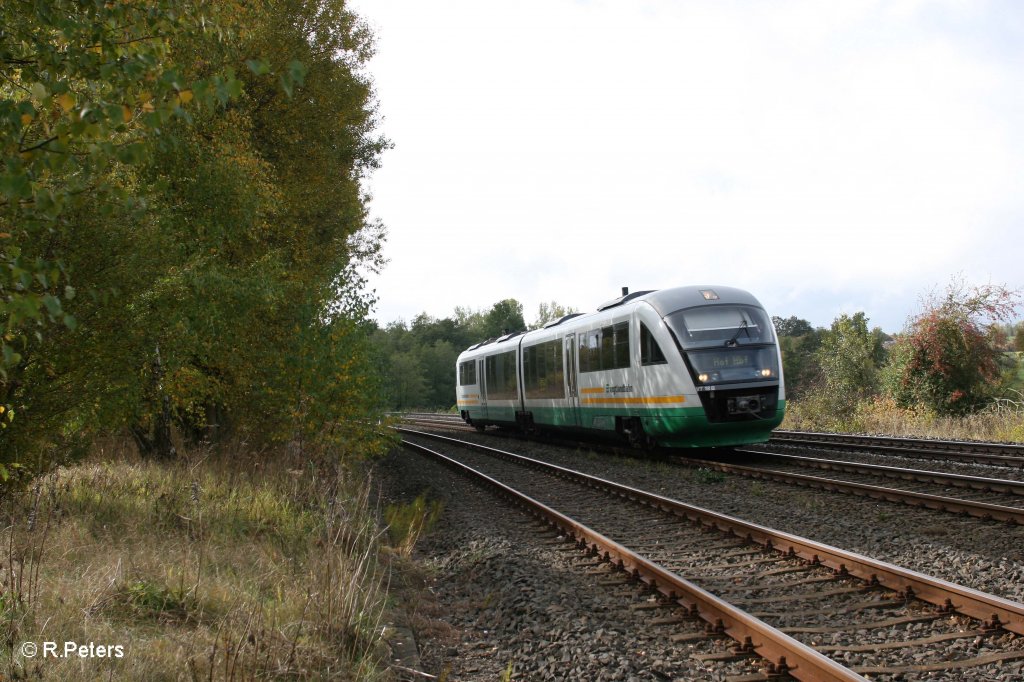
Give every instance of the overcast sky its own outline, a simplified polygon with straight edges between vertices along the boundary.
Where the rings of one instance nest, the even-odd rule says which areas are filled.
[[[924,294],[961,273],[968,282],[1024,287],[1024,2],[957,2],[772,2],[656,0],[441,0],[360,0],[350,3],[376,33],[377,53],[368,70],[376,84],[383,133],[394,143],[367,184],[372,214],[387,226],[387,267],[370,281],[380,300],[373,315],[382,323],[417,315],[450,316],[456,306],[482,310],[507,297],[521,301],[527,322],[535,318],[539,302],[552,300],[588,312],[626,286],[633,290],[716,283],[749,289],[774,315],[795,315],[825,327],[841,313],[867,312],[871,325],[898,332]]]

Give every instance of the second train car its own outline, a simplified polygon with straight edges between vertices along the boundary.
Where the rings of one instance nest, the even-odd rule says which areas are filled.
[[[662,290],[627,293],[598,307],[595,313],[569,315],[530,332],[515,332],[471,346],[457,358],[457,405],[463,420],[479,429],[492,425],[533,430],[573,430],[626,439],[639,446],[716,447],[765,442],[784,417],[785,399],[781,357],[771,318],[750,292],[723,286],[687,286]]]

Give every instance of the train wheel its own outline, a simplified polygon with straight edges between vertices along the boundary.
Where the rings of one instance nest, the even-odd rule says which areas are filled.
[[[629,420],[627,429],[625,429],[630,446],[636,449],[649,450],[653,448],[655,444],[654,439],[645,433],[641,420],[635,417]]]

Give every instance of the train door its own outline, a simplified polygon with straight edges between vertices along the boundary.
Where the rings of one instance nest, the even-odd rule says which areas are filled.
[[[481,358],[477,360],[478,365],[477,370],[477,374],[479,381],[479,388],[480,394],[479,398],[480,404],[481,417],[486,418],[488,413],[487,406],[487,391],[485,365],[485,358]]]
[[[569,333],[564,338],[565,374],[566,379],[568,415],[566,425],[575,426],[579,424],[579,394],[578,390],[575,339],[575,334]]]

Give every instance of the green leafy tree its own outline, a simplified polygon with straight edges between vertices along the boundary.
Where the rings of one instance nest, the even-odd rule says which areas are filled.
[[[496,303],[492,307],[484,316],[484,326],[483,330],[487,337],[496,337],[511,332],[525,330],[527,327],[523,317],[523,308],[521,303],[514,299],[505,299]]]
[[[943,296],[932,295],[925,302],[923,311],[911,319],[903,334],[898,337],[891,351],[891,359],[885,373],[885,390],[902,406],[922,404],[941,414],[962,414],[974,410],[989,399],[1000,378],[1000,353],[993,345],[989,329],[992,324],[1011,317],[1020,304],[1020,293],[999,285],[967,286],[962,280],[954,279]]]
[[[369,33],[341,0],[228,3],[159,0],[153,3],[85,3],[44,0],[34,3],[4,3],[0,9],[0,68],[0,134],[10,157],[0,185],[0,313],[5,326],[0,404],[25,416],[0,435],[0,453],[61,452],[99,432],[130,427],[143,448],[167,452],[168,421],[193,434],[238,430],[252,439],[280,440],[337,430],[339,420],[377,404],[365,316],[371,302],[357,271],[380,266],[381,227],[368,221],[360,182],[387,143],[372,133],[376,122],[370,82],[362,69],[372,50]]]
[[[473,311],[467,308],[457,307],[452,317],[437,319],[425,313],[415,316],[411,323],[396,321],[374,331],[375,363],[381,375],[385,377],[384,388],[388,408],[395,410],[426,408],[431,409],[448,409],[454,403],[456,364],[459,354],[471,345],[502,334],[507,330],[523,330],[522,305],[513,298],[498,302],[485,312]]]
[[[798,337],[807,335],[812,333],[814,329],[808,321],[794,316],[785,319],[777,316],[773,316],[772,320],[779,337]]]
[[[822,378],[822,371],[819,360],[818,351],[821,345],[822,331],[813,329],[809,332],[798,336],[780,336],[779,341],[782,354],[786,393],[789,399],[800,398],[809,391],[820,385]]]
[[[421,353],[422,349],[417,337],[402,319],[390,323],[383,329],[377,328],[373,333],[372,341],[377,372],[382,379],[384,405],[391,410],[419,409],[427,407],[428,386]]]
[[[787,398],[798,399],[822,383],[822,373],[818,357],[818,351],[821,345],[822,331],[815,328],[806,320],[792,316],[788,318],[773,316],[772,321],[777,333],[782,355]]]
[[[67,267],[67,253],[76,246],[73,231],[81,211],[109,218],[137,214],[145,208],[144,197],[133,183],[131,170],[150,157],[163,132],[176,121],[190,119],[189,109],[226,102],[240,92],[241,84],[228,69],[189,79],[171,53],[174,41],[192,36],[213,36],[225,27],[217,4],[209,2],[83,3],[72,0],[3,3],[0,12],[0,138],[6,162],[0,176],[0,302],[0,318],[6,327],[0,357],[0,377],[20,362],[28,346],[56,324],[74,329],[75,319],[65,308],[75,295]]]
[[[0,451],[17,459],[38,451],[37,442],[48,434],[80,435],[94,423],[87,416],[100,403],[130,404],[132,394],[111,395],[111,389],[86,390],[75,378],[103,376],[88,372],[99,363],[69,364],[92,356],[87,351],[116,344],[123,327],[114,326],[115,334],[101,339],[96,334],[110,319],[103,316],[104,305],[136,281],[125,261],[154,259],[162,243],[147,243],[145,232],[134,229],[147,218],[152,191],[139,175],[177,128],[189,124],[195,111],[220,109],[241,92],[241,83],[228,68],[210,69],[201,77],[191,77],[173,53],[173,45],[186,41],[219,41],[231,33],[219,4],[168,0],[156,3],[84,3],[67,0],[0,4],[0,140],[6,161],[0,176],[0,321],[4,328],[0,346],[0,403],[8,419],[16,411],[29,419],[0,437]],[[121,271],[96,286],[89,273]],[[104,347],[105,358],[124,352]],[[147,358],[153,359],[155,346],[150,345]]]
[[[1024,352],[1024,324],[1019,325],[1013,338],[1014,340],[1014,350],[1018,352]]]
[[[468,325],[453,318],[437,319],[423,313],[414,317],[409,327],[409,331],[417,340],[420,345],[431,346],[439,342],[446,342],[461,350],[480,339],[474,339]]]
[[[450,341],[441,339],[424,346],[421,351],[421,362],[428,389],[425,405],[437,409],[446,409],[452,406],[455,400],[455,371],[456,361],[461,349],[456,348]]]
[[[548,303],[544,302],[539,303],[537,318],[530,326],[530,329],[537,329],[542,327],[547,323],[561,318],[567,315],[578,312],[576,308],[563,306],[554,301]]]
[[[223,406],[228,412],[244,413],[245,405],[287,402],[288,373],[277,373],[295,338],[327,325],[360,336],[354,323],[364,316],[371,302],[359,293],[363,282],[356,274],[359,265],[379,266],[380,226],[368,222],[360,182],[365,172],[376,167],[378,155],[387,143],[372,133],[375,121],[370,82],[360,69],[372,51],[367,30],[340,0],[247,3],[239,11],[240,41],[218,59],[244,64],[244,93],[229,115],[211,122],[222,145],[205,164],[235,175],[232,183],[195,183],[194,201],[186,207],[191,229],[201,226],[203,239],[184,256],[197,267],[184,269],[165,293],[174,299],[173,310],[187,312],[188,318],[180,323],[171,316],[156,321],[163,334],[185,341],[174,330],[213,325],[213,332],[178,345],[177,364],[184,373],[213,377],[224,390],[210,395],[182,396],[181,408],[197,402]],[[340,366],[357,376],[363,370],[344,353],[333,358],[317,353],[319,376],[336,376]],[[210,292],[218,292],[223,303],[210,315]],[[328,402],[337,414],[346,403]],[[202,280],[190,275],[190,269],[203,274]]]
[[[469,344],[478,342],[488,337],[485,329],[486,327],[485,312],[477,310],[475,311],[465,307],[458,306],[455,308],[453,318],[458,328],[464,331],[468,339]]]
[[[830,329],[823,332],[817,355],[826,394],[834,409],[838,411],[850,410],[859,401],[877,392],[879,365],[884,354],[880,330],[869,331],[865,313],[859,312],[852,316],[844,314],[835,320]]]
[[[427,382],[419,355],[413,350],[395,352],[390,358],[388,382],[390,391],[391,406],[397,410],[404,410],[422,408],[426,405],[428,392]]]

